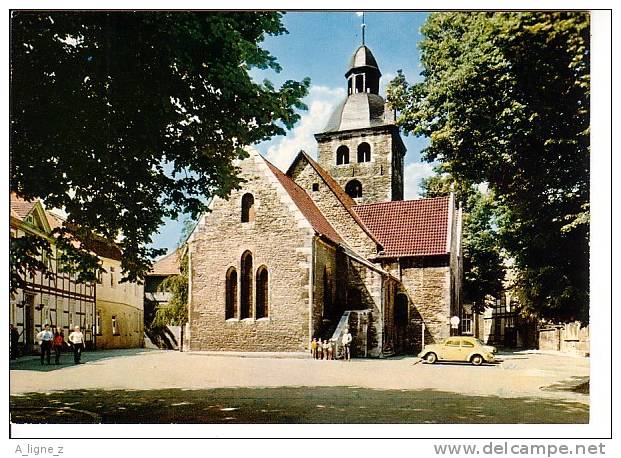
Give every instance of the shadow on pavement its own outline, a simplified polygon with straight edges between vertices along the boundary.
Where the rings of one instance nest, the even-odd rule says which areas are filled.
[[[10,370],[23,370],[45,372],[50,372],[64,369],[75,366],[73,358],[73,353],[70,351],[66,351],[61,354],[60,364],[55,366],[54,359],[54,355],[51,356],[51,364],[40,365],[40,356],[23,356],[15,360],[10,360]],[[155,352],[163,351],[165,350],[155,350],[139,348],[133,349],[118,349],[91,351],[83,351],[81,359],[81,364],[88,364],[112,358],[126,357]]]
[[[61,392],[25,394],[11,397],[11,422],[16,423],[64,423],[72,411],[81,413],[72,417],[76,423],[92,423],[95,418],[102,423],[117,424],[218,423],[338,423],[371,423],[518,424],[546,423],[550,424],[589,423],[589,406],[582,403],[533,397],[515,398],[504,398],[496,396],[470,396],[432,390],[383,390],[341,386],[326,387],[225,388],[204,390],[163,389],[157,390],[76,390]]]

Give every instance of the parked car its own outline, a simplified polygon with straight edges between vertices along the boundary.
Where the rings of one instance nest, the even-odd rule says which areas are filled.
[[[456,336],[445,339],[441,342],[425,346],[418,356],[428,363],[432,364],[439,360],[444,361],[466,361],[478,366],[485,362],[493,362],[496,348],[492,346],[485,345],[479,340],[473,337]]]

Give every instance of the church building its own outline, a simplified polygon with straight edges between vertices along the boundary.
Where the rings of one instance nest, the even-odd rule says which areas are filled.
[[[317,161],[301,150],[285,173],[256,152],[239,163],[244,188],[233,192],[227,200],[216,197],[188,240],[190,277],[189,290],[189,334],[186,345],[191,350],[260,351],[307,352],[312,338],[339,339],[347,326],[354,337],[352,354],[358,358],[417,353],[424,343],[431,343],[450,335],[450,317],[460,314],[462,265],[461,252],[461,213],[452,196],[404,201],[404,159],[406,152],[393,112],[379,94],[381,71],[369,47],[362,45],[353,53],[346,72],[347,96],[336,108],[322,132],[315,134],[318,147]]]

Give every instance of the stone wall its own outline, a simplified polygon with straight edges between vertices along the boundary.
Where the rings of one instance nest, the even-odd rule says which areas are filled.
[[[215,199],[212,205],[212,212],[205,215],[189,241],[191,278],[190,285],[190,328],[187,342],[190,350],[271,351],[306,351],[310,340],[311,268],[314,232],[262,158],[254,154],[241,163],[241,177],[247,180],[242,189],[232,193],[229,200]],[[268,318],[254,319],[254,292],[251,318],[239,319],[240,287],[238,287],[238,312],[235,318],[225,319],[225,283],[227,270],[232,266],[237,270],[239,282],[241,271],[241,256],[247,249],[253,255],[252,276],[254,289],[257,269],[264,265],[268,270]],[[247,223],[241,223],[241,198],[247,192],[253,193],[255,201],[255,220]]]
[[[337,248],[329,244],[316,237],[315,245],[313,299],[312,330],[312,337],[326,338],[326,334],[338,321],[343,312],[343,302],[338,300],[337,291],[341,279],[338,274],[337,265]],[[330,291],[325,291],[324,286],[328,287]]]
[[[590,354],[590,331],[589,326],[583,327],[580,322],[574,322],[558,325],[547,326],[539,328],[539,350],[558,351],[565,353],[587,356]]]
[[[403,192],[403,176],[402,162],[393,165],[393,150],[397,148],[394,136],[399,134],[395,126],[381,129],[369,129],[340,132],[328,135],[324,134],[317,137],[318,145],[318,162],[344,189],[347,183],[354,178],[362,183],[362,197],[357,199],[358,203],[372,203],[390,201],[396,196],[402,198]],[[368,143],[371,147],[371,158],[370,162],[357,163],[357,151],[358,145],[363,142]],[[349,152],[349,164],[336,165],[336,149],[342,145],[348,146]],[[402,188],[393,192],[393,178],[396,185]],[[395,165],[400,165],[402,170],[393,170]]]
[[[293,180],[300,186],[305,189],[320,210],[343,239],[358,253],[366,257],[370,257],[377,254],[376,244],[370,237],[356,222],[348,211],[340,202],[328,186],[323,181],[312,166],[306,160],[300,160],[290,173]],[[318,184],[318,190],[313,192],[313,184]]]
[[[391,333],[395,350],[412,354],[418,352],[423,346],[423,322],[425,326],[425,344],[433,343],[449,336],[450,332],[449,320],[451,315],[451,271],[448,256],[439,257],[401,259],[400,264],[394,263],[386,263],[382,266],[393,275],[401,279],[401,284],[396,292],[407,295],[409,305],[407,325],[404,329],[397,329],[394,325],[394,318],[386,323],[387,331]],[[390,309],[392,314],[394,305]]]

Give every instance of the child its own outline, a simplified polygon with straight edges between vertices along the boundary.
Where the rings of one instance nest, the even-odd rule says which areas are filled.
[[[56,331],[53,341],[53,347],[55,355],[55,363],[56,365],[60,364],[60,357],[62,348],[64,344],[64,332],[61,330],[60,332]]]

